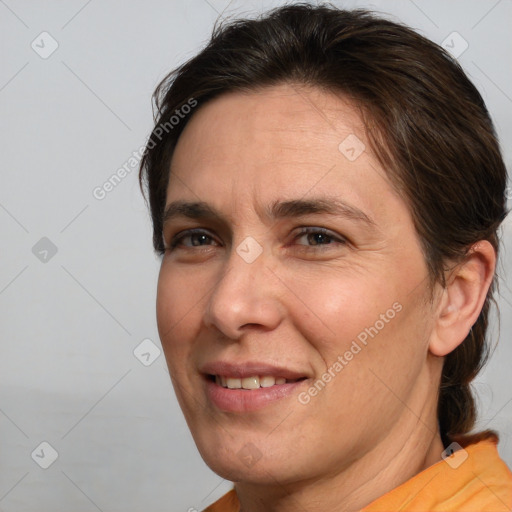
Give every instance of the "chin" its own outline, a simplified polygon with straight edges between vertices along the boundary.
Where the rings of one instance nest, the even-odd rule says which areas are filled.
[[[237,442],[235,446],[227,446],[221,442],[198,447],[201,456],[209,468],[218,475],[225,479],[233,482],[248,483],[259,485],[268,485],[285,484],[308,478],[300,468],[304,466],[292,456],[297,451],[290,448],[290,456],[276,454],[275,450],[267,446],[260,451],[249,441],[239,447]],[[274,455],[265,455],[265,453]]]
[[[226,480],[233,482],[239,482],[265,485],[276,481],[271,478],[271,473],[268,471],[262,471],[256,467],[250,468],[231,460],[221,461],[216,460],[212,463],[207,462],[208,467],[215,473]]]

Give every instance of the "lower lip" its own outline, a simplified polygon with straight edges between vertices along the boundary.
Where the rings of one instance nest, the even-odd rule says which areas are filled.
[[[298,395],[297,391],[300,386],[304,385],[305,380],[271,386],[266,388],[259,388],[251,390],[225,388],[211,380],[207,378],[206,387],[207,395],[210,401],[219,409],[226,412],[247,412],[261,409],[273,403],[293,395]]]

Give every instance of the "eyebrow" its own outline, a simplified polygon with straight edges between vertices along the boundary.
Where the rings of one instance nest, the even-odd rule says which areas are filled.
[[[275,201],[265,208],[265,213],[268,219],[273,220],[288,218],[294,218],[314,214],[325,214],[343,217],[357,222],[366,224],[370,227],[375,227],[376,223],[364,212],[356,207],[336,198],[328,198],[320,197],[307,200],[298,199],[283,201]],[[165,209],[162,222],[164,225],[172,219],[179,217],[199,220],[224,221],[224,216],[212,206],[205,202],[199,201],[192,202],[188,201],[178,200],[169,204]]]

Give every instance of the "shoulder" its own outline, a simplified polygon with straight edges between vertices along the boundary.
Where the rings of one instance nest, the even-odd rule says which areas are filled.
[[[240,508],[240,504],[238,498],[234,489],[233,489],[227,493],[214,503],[202,511],[204,512],[239,512]]]

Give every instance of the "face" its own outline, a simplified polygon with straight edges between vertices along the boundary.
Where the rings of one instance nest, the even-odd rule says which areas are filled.
[[[425,370],[432,319],[426,266],[409,210],[372,154],[356,107],[338,97],[315,88],[281,85],[250,93],[229,93],[215,99],[195,112],[181,135],[171,163],[164,237],[166,248],[159,277],[157,311],[159,331],[176,394],[201,455],[213,470],[229,480],[265,483],[278,476],[281,483],[315,478],[344,468],[371,450],[396,428],[410,428],[418,419],[403,406],[432,390]]]

